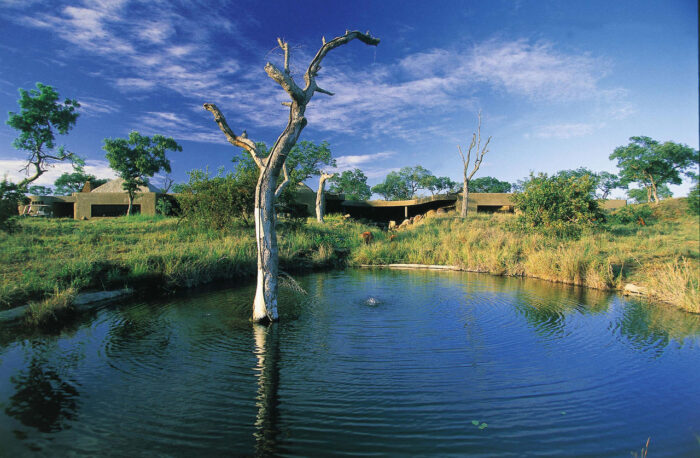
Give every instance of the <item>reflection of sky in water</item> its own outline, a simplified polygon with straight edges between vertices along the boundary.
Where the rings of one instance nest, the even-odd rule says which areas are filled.
[[[302,303],[294,293],[282,291],[281,322],[271,327],[253,326],[248,320],[254,288],[204,291],[180,297],[101,309],[55,335],[25,335],[7,326],[0,331],[0,441],[6,453],[97,453],[112,449],[129,455],[222,453],[267,454],[358,453],[441,454],[573,453],[618,456],[640,449],[650,435],[658,454],[680,455],[699,451],[693,433],[700,434],[700,394],[695,388],[700,372],[700,317],[595,291],[537,281],[448,272],[347,271],[301,276],[300,283],[311,294]],[[478,420],[489,425],[481,430],[471,422]]]

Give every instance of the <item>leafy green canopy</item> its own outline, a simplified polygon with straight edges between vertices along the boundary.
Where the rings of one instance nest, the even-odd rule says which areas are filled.
[[[371,188],[371,192],[381,195],[386,200],[407,200],[411,199],[413,195],[404,178],[397,171],[392,171],[387,176],[383,182],[378,184]]]
[[[10,112],[7,124],[21,133],[13,142],[14,147],[28,152],[26,171],[31,165],[35,169],[34,174],[21,181],[18,186],[22,188],[39,178],[47,169],[51,162],[67,160],[79,164],[83,163],[82,159],[73,153],[69,152],[62,146],[55,151],[55,133],[64,135],[73,128],[79,115],[75,110],[81,105],[75,100],[67,99],[62,103],[58,103],[59,95],[53,87],[36,82],[37,89],[25,90],[19,88],[20,98],[18,102],[20,109],[19,113]]]
[[[92,189],[106,183],[109,180],[103,179],[97,179],[94,175],[88,174],[79,166],[74,169],[73,173],[64,173],[55,180],[54,185],[55,189],[54,190],[55,195],[68,195],[81,191],[86,182],[90,182]]]
[[[479,193],[509,193],[511,190],[511,185],[509,182],[501,181],[493,177],[487,176],[474,179],[470,181],[469,186],[470,192]]]
[[[557,175],[550,177],[541,173],[537,175],[531,174],[528,181],[524,183],[523,190],[514,194],[512,198],[516,207],[520,212],[517,222],[524,228],[565,237],[574,237],[579,235],[584,227],[592,225],[603,220],[604,216],[594,196],[596,184],[595,179],[588,174],[578,177],[566,177]]]
[[[370,188],[367,184],[367,178],[365,175],[359,168],[354,168],[356,169],[343,171],[341,174],[335,176],[329,180],[331,184],[330,183],[329,192],[344,194],[346,200],[368,200],[371,196],[371,192]]]
[[[635,188],[627,190],[627,196],[636,203],[648,203],[653,201],[653,198],[647,190],[643,188]],[[661,185],[657,187],[657,194],[660,200],[669,198],[673,196],[673,193],[667,185]]]
[[[416,197],[418,190],[423,189],[429,190],[433,194],[452,190],[458,185],[447,177],[436,177],[428,170],[419,165],[414,167],[403,167],[397,172],[393,171],[388,174],[384,182],[373,187],[371,191],[382,196],[387,200],[407,200]]]
[[[120,138],[114,139],[105,139],[103,148],[106,152],[106,156],[112,169],[124,180],[123,186],[132,198],[140,186],[148,185],[148,179],[161,170],[171,173],[170,161],[166,158],[166,150],[182,151],[182,147],[171,138],[160,135],[155,135],[151,138],[132,131],[127,139]]]
[[[697,176],[694,171],[697,167],[699,158],[698,151],[685,145],[667,141],[662,144],[657,141],[645,136],[630,137],[631,142],[626,146],[617,147],[610,156],[611,161],[617,159],[617,165],[620,170],[620,184],[625,185],[635,182],[648,190],[650,196],[655,195],[659,186],[669,184],[682,184],[681,174],[691,177]]]
[[[225,173],[221,167],[213,177],[208,170],[195,170],[188,172],[190,181],[179,189],[179,193],[176,197],[180,208],[181,216],[194,224],[219,230],[231,227],[237,218],[242,218],[247,224],[254,207],[254,191],[257,180],[256,174],[251,174],[249,169],[239,168],[233,172]]]

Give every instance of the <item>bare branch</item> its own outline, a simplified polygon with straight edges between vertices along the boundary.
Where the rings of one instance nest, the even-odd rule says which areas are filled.
[[[203,107],[214,115],[215,121],[226,136],[228,140],[232,145],[243,148],[250,153],[253,159],[259,168],[263,170],[264,166],[262,160],[263,157],[260,153],[257,147],[253,141],[247,138],[247,134],[245,131],[241,136],[237,136],[229,126],[226,121],[223,115],[216,105],[211,103],[205,103]]]
[[[333,96],[335,94],[333,93],[334,92],[328,91],[317,86],[315,90],[317,92],[329,95],[329,96]]]
[[[279,198],[284,189],[287,185],[289,183],[290,179],[285,161],[283,164],[282,168],[284,179],[282,183],[278,186],[275,192],[275,198]]]
[[[265,66],[265,70],[269,77],[278,83],[289,95],[293,100],[301,104],[305,102],[305,96],[303,91],[297,86],[288,71],[282,72],[273,64],[269,62]]]
[[[284,52],[284,69],[285,73],[289,74],[290,73],[289,64],[289,48],[288,43],[283,41],[282,39],[278,38],[277,40],[280,47]]]
[[[355,39],[359,40],[366,44],[375,46],[379,44],[380,40],[370,35],[368,30],[367,34],[356,31],[346,31],[345,35],[335,38],[328,42],[323,39],[323,44],[311,62],[304,76],[306,87],[304,90],[306,97],[310,99],[314,92],[318,90],[315,82],[315,78],[319,71],[321,62],[328,52],[335,48],[345,44]]]

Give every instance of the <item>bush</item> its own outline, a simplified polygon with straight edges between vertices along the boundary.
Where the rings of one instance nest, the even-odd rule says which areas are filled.
[[[17,185],[8,181],[5,177],[0,184],[0,230],[7,232],[12,232],[17,228],[18,206],[26,201],[26,197],[18,190]]]
[[[697,182],[690,192],[687,199],[688,205],[688,212],[692,215],[696,216],[700,216],[700,182]]]
[[[519,212],[517,224],[521,230],[533,230],[566,238],[579,236],[585,227],[589,227],[604,221],[604,215],[595,198],[596,180],[589,175],[567,177],[561,176],[554,176],[550,177],[541,173],[536,176],[531,174],[529,179],[523,186],[523,190],[512,195],[514,203]]]
[[[652,208],[647,204],[638,204],[636,205],[628,205],[617,210],[610,215],[611,222],[621,224],[640,223],[640,220],[646,224],[650,222],[653,212]]]
[[[230,227],[236,219],[241,218],[248,224],[249,218],[253,211],[255,182],[246,175],[230,173],[224,174],[221,168],[216,175],[211,176],[208,170],[194,170],[189,173],[189,181],[183,188],[177,198],[182,218],[188,219],[194,224],[219,230]]]

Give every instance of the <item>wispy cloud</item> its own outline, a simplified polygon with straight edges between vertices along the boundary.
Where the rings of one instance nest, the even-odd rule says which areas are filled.
[[[102,99],[89,97],[84,97],[79,100],[80,105],[80,113],[89,116],[94,116],[106,114],[116,113],[120,111],[120,105],[114,102]]]
[[[397,61],[360,68],[342,58],[328,60],[319,76],[320,86],[337,93],[333,98],[317,94],[306,113],[310,127],[319,131],[349,133],[366,138],[384,135],[415,141],[426,135],[440,135],[448,118],[476,105],[476,94],[483,89],[525,98],[535,103],[562,103],[589,100],[604,106],[617,106],[615,116],[626,116],[623,90],[603,86],[602,81],[611,66],[605,59],[585,53],[567,53],[558,49],[555,43],[542,41],[490,39],[467,47],[429,50],[410,54]],[[177,93],[188,102],[213,102],[220,106],[237,130],[284,125],[288,113],[279,103],[289,98],[262,70],[262,57],[280,58],[248,40],[235,23],[221,18],[216,4],[205,5],[185,17],[177,7],[165,2],[139,4],[139,8],[129,8],[129,0],[109,1],[104,0],[66,6],[51,14],[35,13],[16,16],[25,25],[51,30],[81,53],[90,52],[118,66],[103,74],[117,89],[128,94],[158,95],[165,91]],[[211,120],[193,119],[191,138],[220,142],[219,137],[204,134],[203,125]],[[294,49],[291,63],[299,75],[311,57],[307,51]],[[235,37],[223,57],[210,30]],[[150,121],[157,120],[150,108]],[[187,133],[179,126],[181,139]],[[317,42],[308,49],[316,50]]]
[[[598,126],[593,124],[581,123],[565,123],[561,124],[553,124],[542,126],[535,130],[534,137],[546,139],[554,138],[555,139],[566,139],[585,136],[591,134]]]
[[[370,165],[384,159],[394,157],[397,153],[394,151],[385,151],[372,154],[358,155],[347,155],[336,157],[336,171],[342,171],[352,169],[358,167]]]

